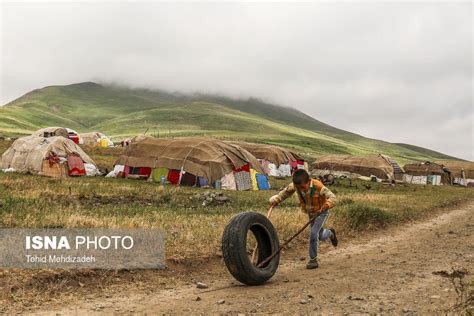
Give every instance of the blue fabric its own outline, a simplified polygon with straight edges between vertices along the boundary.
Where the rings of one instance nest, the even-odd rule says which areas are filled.
[[[259,190],[269,190],[269,185],[268,180],[265,175],[256,173],[256,178]]]
[[[208,186],[208,182],[206,178],[202,177],[198,177],[198,182],[200,187]]]
[[[315,218],[311,224],[310,242],[309,249],[309,253],[310,259],[317,258],[319,245],[319,240],[323,241],[328,239],[332,236],[332,232],[328,229],[323,229],[324,224],[329,216],[329,211],[325,211]]]

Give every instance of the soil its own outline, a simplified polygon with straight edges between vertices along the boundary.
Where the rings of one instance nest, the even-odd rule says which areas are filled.
[[[460,303],[463,294],[464,309],[469,307],[465,300],[473,300],[472,293],[474,258],[474,202],[470,202],[423,222],[418,222],[363,236],[347,243],[341,240],[338,248],[334,249],[327,245],[321,249],[320,268],[315,270],[305,270],[305,251],[290,250],[282,254],[282,262],[275,276],[266,285],[253,287],[241,285],[228,274],[221,260],[213,260],[198,273],[192,273],[182,278],[171,287],[149,292],[130,285],[120,291],[108,294],[104,290],[85,297],[68,298],[72,301],[66,305],[62,302],[50,303],[30,312],[45,314],[78,315],[96,313],[166,313],[177,314],[190,313],[307,313],[336,314],[349,313],[430,314],[451,311]],[[457,294],[452,281],[456,282],[464,286],[463,293]],[[204,282],[209,288],[198,289],[195,282]]]

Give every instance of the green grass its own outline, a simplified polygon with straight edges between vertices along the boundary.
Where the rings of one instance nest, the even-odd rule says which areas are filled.
[[[326,153],[365,155],[379,152],[392,156],[402,164],[415,160],[437,160],[454,158],[437,152],[414,146],[399,145],[367,138],[329,126],[294,109],[269,104],[255,99],[237,100],[211,95],[184,95],[141,89],[131,89],[113,86],[104,86],[89,82],[64,86],[53,86],[35,90],[16,100],[0,108],[0,134],[11,136],[23,135],[45,126],[65,126],[84,132],[97,130],[107,134],[116,140],[143,133],[148,129],[148,133],[162,137],[203,135],[226,139],[262,142],[294,148],[310,159]]]

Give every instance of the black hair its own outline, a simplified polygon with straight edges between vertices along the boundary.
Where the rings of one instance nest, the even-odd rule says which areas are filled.
[[[310,182],[310,177],[307,171],[303,169],[298,169],[293,173],[292,180],[295,185],[298,185],[308,183]]]

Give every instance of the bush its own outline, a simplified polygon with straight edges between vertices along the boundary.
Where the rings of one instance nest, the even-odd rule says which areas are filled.
[[[379,208],[366,205],[367,204],[353,202],[348,204],[347,208],[342,213],[343,220],[348,227],[352,230],[366,230],[373,227],[383,227],[389,223],[393,220],[393,215]]]

